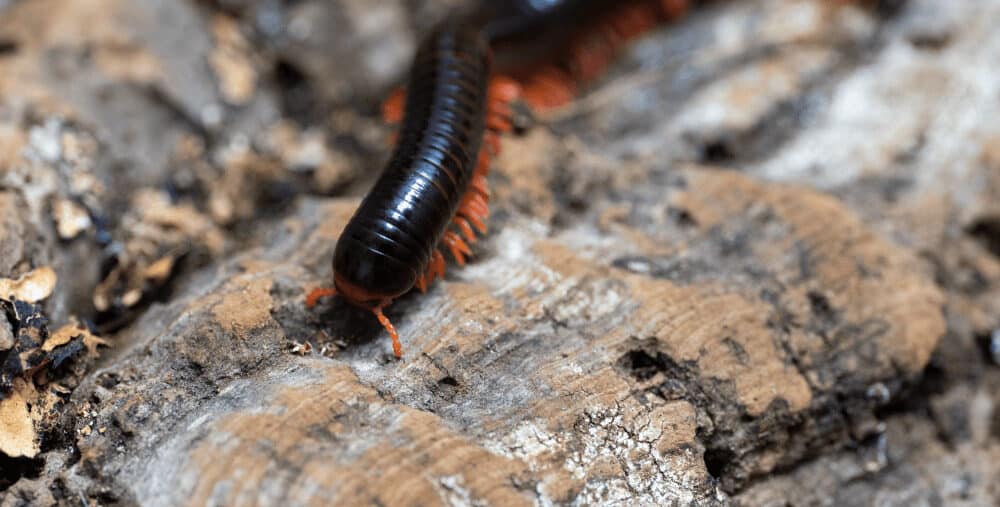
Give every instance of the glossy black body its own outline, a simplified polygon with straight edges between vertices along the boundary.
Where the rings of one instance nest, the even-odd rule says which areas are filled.
[[[474,24],[450,22],[442,25],[421,44],[414,60],[406,90],[405,112],[396,147],[384,171],[347,225],[336,245],[333,263],[335,273],[342,280],[382,298],[393,298],[411,289],[424,272],[443,235],[450,225],[473,176],[485,128],[488,86],[490,75],[490,51],[481,27]]]

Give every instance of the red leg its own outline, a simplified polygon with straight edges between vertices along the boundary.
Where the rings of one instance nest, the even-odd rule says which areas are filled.
[[[435,250],[431,262],[431,269],[433,269],[433,279],[439,278],[443,278],[445,273],[446,264],[445,263],[444,257],[440,250]]]
[[[478,161],[474,173],[473,182],[477,178],[483,178],[488,175],[491,161],[490,156],[486,149],[481,149]],[[495,134],[489,134],[495,137]]]
[[[454,232],[449,230],[442,236],[442,241],[449,250],[456,261],[460,266],[464,266],[466,256],[471,254],[471,250],[465,242]]]
[[[495,114],[490,114],[487,119],[487,128],[493,131],[502,132],[509,132],[512,128],[511,119]]]
[[[470,244],[475,243],[476,241],[476,237],[468,221],[460,215],[453,220],[454,225],[455,225]]]
[[[487,95],[487,129],[493,134],[508,132],[512,130],[513,111],[509,105],[521,96],[521,85],[510,77],[499,75],[491,78]]]
[[[477,193],[485,199],[489,197],[488,183],[484,175],[476,174],[473,179],[470,185],[471,190]]]
[[[487,149],[488,147],[488,155],[492,155],[494,156],[499,155],[501,148],[500,141],[499,137],[494,134],[488,131],[484,136],[484,144]],[[486,164],[487,170],[489,166],[488,160]]]
[[[512,118],[514,114],[513,110],[510,105],[510,102],[503,99],[497,98],[494,96],[490,96],[488,107],[491,115],[492,114],[498,115],[507,118]]]
[[[319,299],[323,297],[330,296],[334,296],[338,294],[335,288],[316,288],[309,293],[306,298],[306,304],[307,308],[311,309],[317,304]]]
[[[386,306],[391,303],[391,300],[387,300],[382,302],[379,306],[374,307],[372,310],[377,319],[390,335],[392,340],[394,356],[398,359],[402,359],[402,348],[398,333],[395,328],[389,320],[384,314],[382,309]]]
[[[401,122],[404,114],[405,100],[405,90],[401,87],[392,92],[388,98],[382,103],[382,115],[385,122],[392,124],[397,124]]]
[[[576,84],[566,72],[553,66],[549,66],[539,70],[528,77],[524,83],[523,98],[535,110],[544,111],[554,109],[572,101],[576,94]]]
[[[507,76],[498,75],[491,78],[489,93],[490,97],[506,104],[511,102],[519,98],[521,93],[521,85],[515,80]]]
[[[425,272],[417,281],[417,287],[424,293],[437,278],[444,276],[445,268],[444,258],[439,250],[435,250],[428,264]]]
[[[486,218],[489,214],[488,205],[485,197],[479,192],[474,190],[467,194],[459,208],[460,213],[468,218],[477,217]]]

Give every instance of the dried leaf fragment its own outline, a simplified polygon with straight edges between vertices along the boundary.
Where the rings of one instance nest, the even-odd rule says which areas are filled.
[[[57,280],[57,276],[54,270],[48,266],[44,266],[31,271],[16,279],[0,278],[0,298],[9,301],[18,300],[32,303],[36,303],[47,298],[54,290]]]
[[[311,343],[307,342],[293,342],[290,351],[294,354],[302,356],[310,355],[313,349]]]
[[[176,258],[170,255],[167,255],[155,261],[144,269],[143,276],[155,284],[162,284],[167,280],[172,272]]]
[[[79,334],[77,326],[73,325],[66,325],[50,335],[41,346],[42,350],[49,353],[57,347],[64,345],[70,342],[73,338]]]
[[[0,452],[10,457],[26,457],[31,458],[37,455],[40,450],[38,436],[35,430],[34,422],[28,404],[28,399],[34,399],[36,392],[31,384],[18,379],[14,383],[14,388],[10,395],[0,401]]]
[[[65,240],[73,239],[85,230],[89,229],[93,225],[88,212],[84,207],[68,199],[58,199],[53,205],[53,217],[57,226],[57,231],[60,237]]]
[[[83,340],[83,344],[91,355],[96,354],[96,350],[98,346],[107,346],[108,342],[95,335],[88,329],[74,319],[73,321],[63,326],[49,336],[41,347],[43,351],[50,352],[59,347],[67,344],[74,339],[80,338]]]

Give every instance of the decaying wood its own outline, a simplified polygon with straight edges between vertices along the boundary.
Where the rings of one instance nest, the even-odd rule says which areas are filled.
[[[608,76],[569,107],[540,117],[505,143],[491,175],[493,217],[470,265],[453,269],[425,295],[407,295],[389,309],[403,339],[404,360],[393,360],[389,342],[372,316],[336,300],[307,311],[303,294],[329,282],[333,244],[385,156],[391,131],[376,118],[377,102],[403,72],[416,35],[447,11],[449,2],[322,2],[23,0],[0,8],[0,276],[10,285],[51,265],[57,279],[54,292],[39,299],[59,345],[79,344],[63,366],[23,373],[0,404],[0,504],[242,505],[529,505],[533,504],[820,505],[945,503],[965,506],[996,503],[1000,455],[1000,128],[998,0],[910,0],[892,9],[805,0],[713,2],[630,47]],[[0,318],[0,358],[10,355],[18,322],[7,306]]]

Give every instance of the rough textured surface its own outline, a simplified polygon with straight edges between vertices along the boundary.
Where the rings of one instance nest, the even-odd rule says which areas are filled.
[[[415,37],[456,2],[258,1],[0,0],[0,278],[12,279],[51,265],[59,283],[42,304],[56,345],[90,344],[62,366],[19,380],[0,406],[0,505],[94,504],[193,505],[251,504],[514,505],[526,504],[773,505],[987,505],[1000,501],[1000,372],[1000,74],[993,70],[1000,57],[1000,0],[912,0],[884,9],[802,0],[714,2],[639,41],[576,103],[544,116],[508,140],[491,174],[493,218],[470,266],[453,269],[427,293],[405,296],[389,310],[404,340],[404,361],[393,361],[388,340],[372,317],[335,300],[307,312],[303,294],[329,281],[333,244],[386,153],[391,131],[378,120],[375,106],[403,70]],[[0,357],[9,358],[22,324],[1,300]],[[111,344],[94,360],[97,341],[71,317],[83,318]]]

